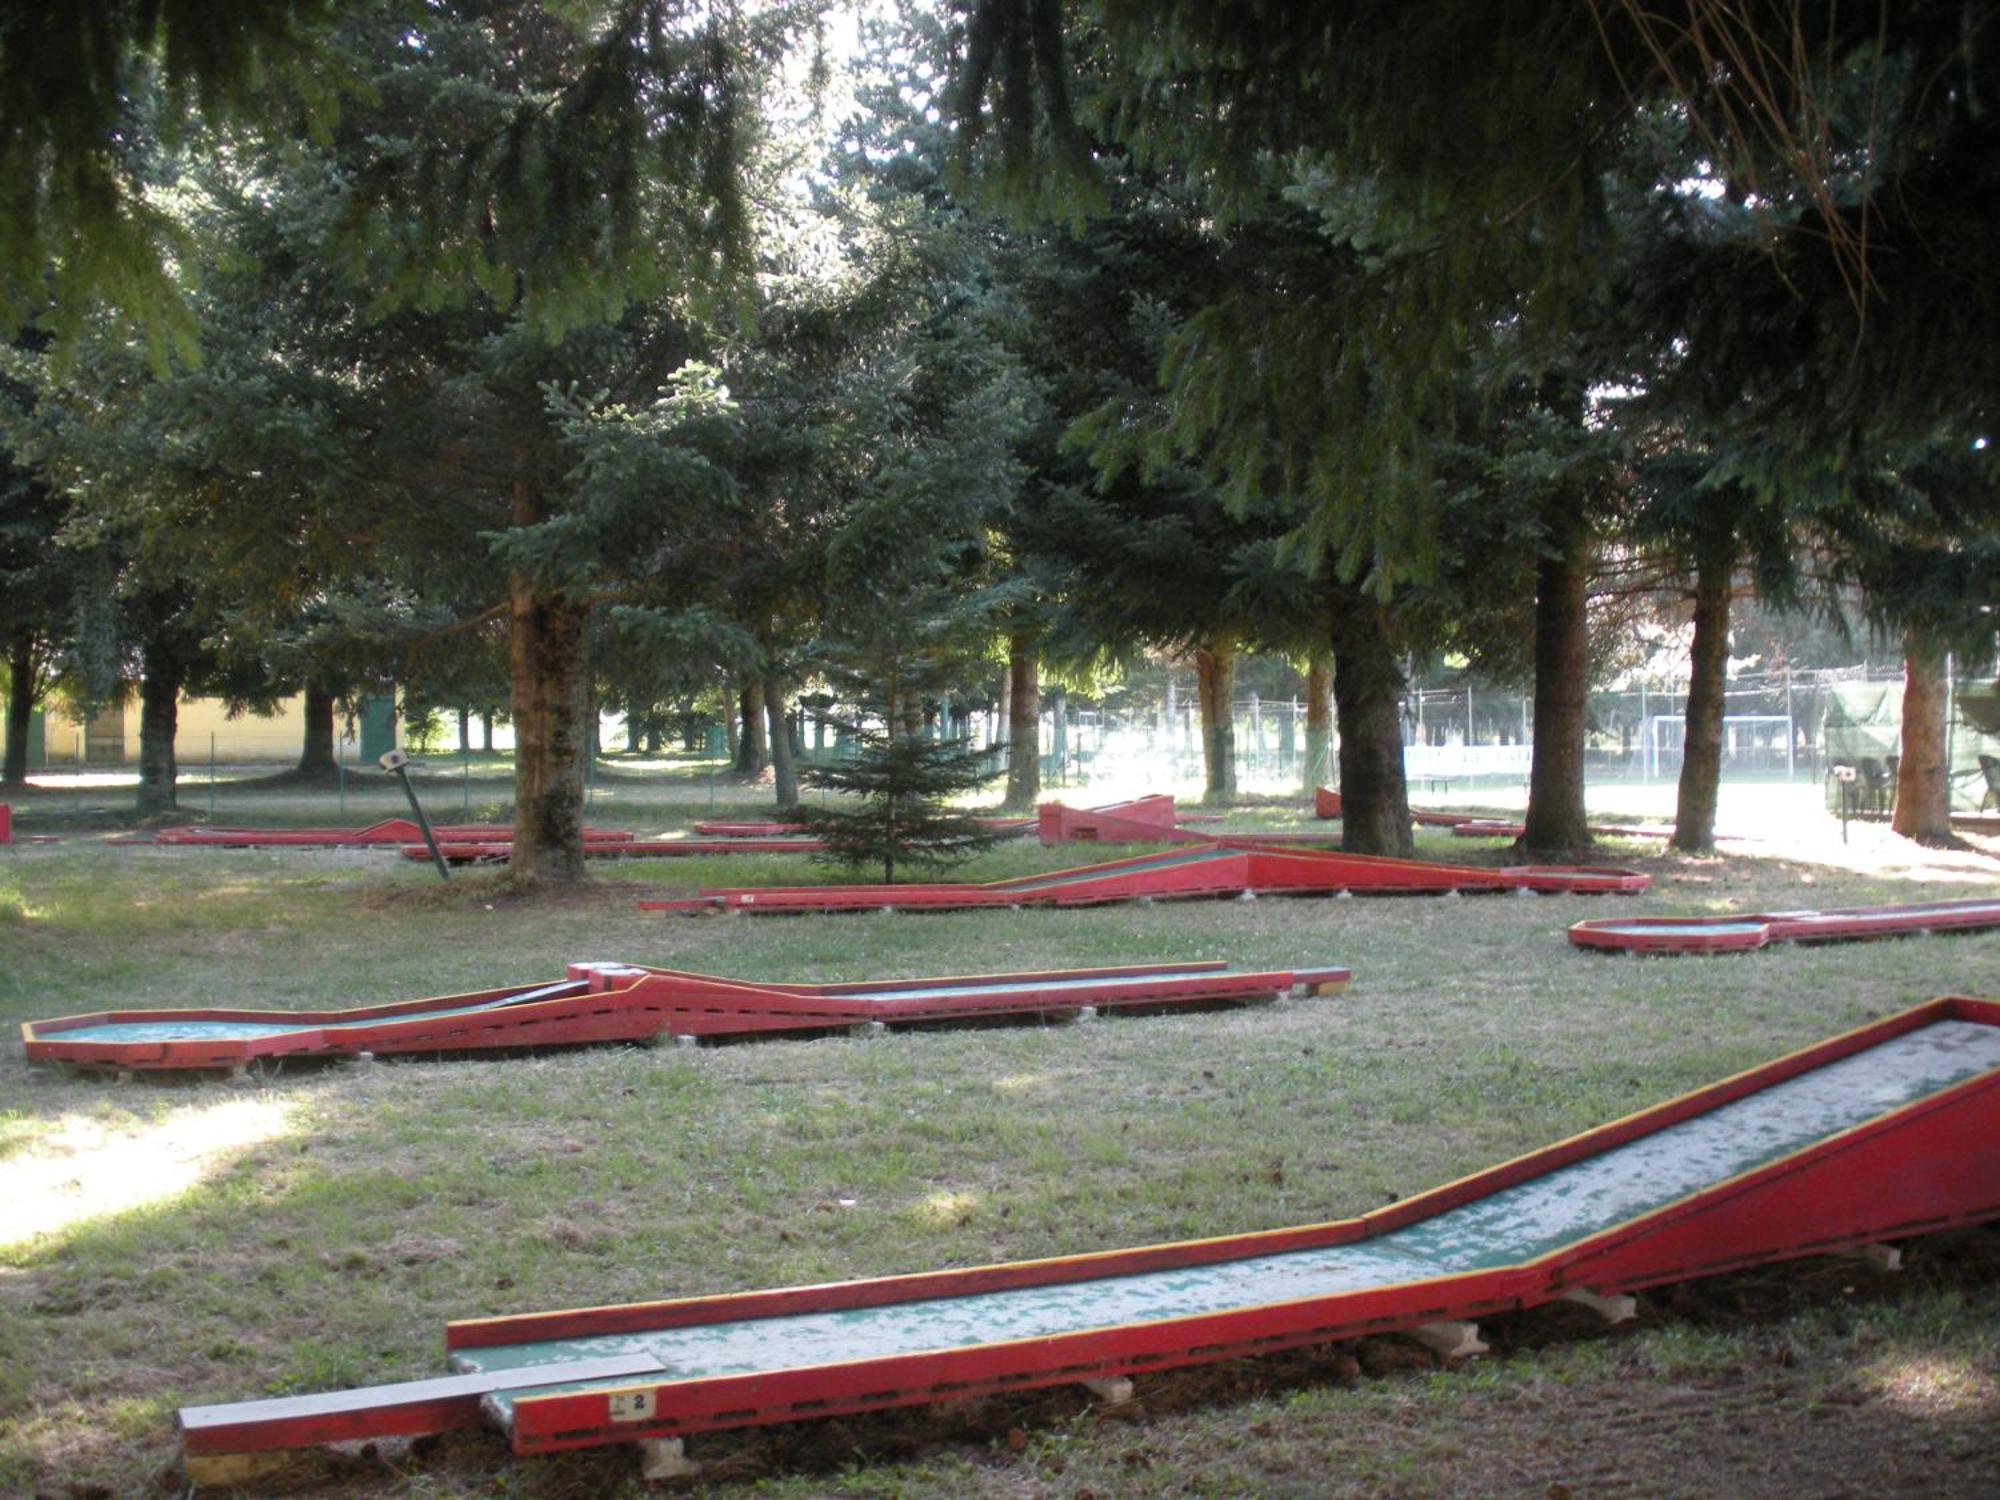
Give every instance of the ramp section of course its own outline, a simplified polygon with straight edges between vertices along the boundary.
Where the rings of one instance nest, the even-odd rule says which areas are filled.
[[[1567,932],[1572,945],[1593,950],[1668,954],[1752,951],[1777,942],[1817,943],[2000,928],[2000,897],[1951,901],[1709,917],[1649,917],[1579,921]]]
[[[1155,794],[1091,808],[1072,808],[1058,800],[1039,804],[1034,824],[1040,844],[1047,846],[1079,842],[1120,843],[1185,843],[1204,838],[1188,825],[1220,821],[1217,814],[1180,814],[1171,795]]]
[[[1070,1382],[1103,1380],[1382,1331],[1425,1328],[1584,1294],[1599,1298],[1739,1267],[1929,1232],[2000,1216],[2000,1003],[1943,998],[1360,1218],[1212,1239],[874,1280],[456,1322],[445,1331],[453,1375],[444,1380],[182,1411],[180,1422],[190,1467],[290,1447],[492,1424],[523,1454],[649,1440]]]
[[[926,910],[1097,905],[1148,899],[1188,899],[1267,895],[1402,894],[1514,890],[1573,893],[1636,893],[1648,887],[1648,875],[1613,867],[1561,866],[1476,867],[1205,839],[1176,849],[1038,875],[985,883],[830,885],[706,890],[695,898],[639,902],[640,909],[692,913],[722,909],[761,913],[880,910]]]
[[[26,1023],[21,1032],[29,1061],[111,1071],[236,1069],[264,1060],[381,1054],[434,1053],[828,1030],[877,1025],[931,1023],[1271,999],[1297,989],[1316,994],[1335,994],[1350,976],[1339,966],[1240,972],[1215,961],[908,980],[857,981],[826,984],[758,984],[681,971],[611,963],[573,963],[562,981],[339,1011],[276,1012],[239,1009],[116,1011]]]

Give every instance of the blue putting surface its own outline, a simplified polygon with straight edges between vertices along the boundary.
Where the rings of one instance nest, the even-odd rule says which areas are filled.
[[[289,1023],[276,1020],[174,1020],[107,1023],[47,1033],[50,1040],[98,1042],[156,1042],[214,1040],[245,1040],[315,1031],[335,1031],[357,1027],[433,1020],[442,1017],[483,1012],[586,992],[587,981],[562,982],[470,1005],[437,1010],[419,1010],[397,1015],[335,1021]]]

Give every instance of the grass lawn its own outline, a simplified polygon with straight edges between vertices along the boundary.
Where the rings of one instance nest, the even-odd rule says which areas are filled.
[[[604,865],[578,894],[527,904],[480,873],[452,881],[381,852],[106,848],[67,793],[46,792],[18,818],[23,831],[69,832],[64,844],[0,852],[0,1494],[170,1493],[176,1406],[439,1374],[445,1319],[889,1273],[1289,1225],[1358,1212],[1566,1135],[1937,993],[2000,994],[2000,933],[1648,961],[1571,952],[1561,934],[1579,916],[1778,908],[1987,894],[2000,887],[2000,848],[1936,857],[1867,828],[1843,846],[1831,824],[1698,861],[1617,843],[1605,855],[1655,875],[1650,896],[1275,900],[949,915],[686,919],[640,915],[635,897],[698,885],[813,878],[786,856]],[[1571,1309],[1492,1324],[1495,1358],[1445,1372],[1415,1344],[1390,1338],[1141,1380],[1139,1413],[1095,1413],[1076,1391],[693,1440],[707,1494],[889,1496],[1990,1494],[2000,1488],[2000,1232],[1916,1243],[1896,1278],[1847,1262],[1808,1262],[1647,1296],[1639,1331],[1607,1336]],[[829,979],[1201,957],[1262,966],[1342,961],[1356,973],[1345,996],[1199,1014],[684,1049],[602,1049],[524,1058],[297,1068],[263,1083],[112,1086],[25,1068],[14,1022],[115,1005],[353,1005],[558,975],[566,960],[613,958],[772,979]],[[484,1432],[404,1453],[311,1464],[298,1479],[316,1495],[583,1496],[640,1492],[629,1453],[519,1461]],[[651,830],[711,813],[706,782],[686,775],[658,797],[602,780],[592,821]],[[330,796],[230,801],[229,820],[360,823],[397,812],[381,793],[339,817]],[[962,872],[980,880],[1080,862],[1099,853],[1006,845]],[[1498,847],[1432,835],[1432,857],[1498,861]],[[758,817],[763,804],[733,790],[714,814]],[[1272,806],[1249,820],[1294,827],[1298,810]],[[477,817],[496,799],[478,784],[461,794]]]

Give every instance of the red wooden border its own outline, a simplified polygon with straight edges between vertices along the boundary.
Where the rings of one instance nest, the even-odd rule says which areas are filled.
[[[2000,927],[2000,897],[1823,910],[1700,917],[1652,917],[1582,920],[1567,929],[1570,943],[1586,949],[1648,953],[1702,953],[1752,950],[1777,942],[1817,943],[1893,937],[1930,932],[1985,930]],[[1712,930],[1722,926],[1758,926],[1762,931],[1730,933]]]
[[[572,965],[572,993],[469,1013],[463,1008],[550,987],[543,983],[338,1011],[273,1012],[242,1008],[113,1011],[24,1023],[21,1033],[28,1060],[104,1068],[165,1070],[229,1068],[262,1059],[491,1050],[645,1040],[663,1036],[725,1036],[835,1028],[870,1022],[944,1022],[1002,1016],[1241,1001],[1281,994],[1300,984],[1329,990],[1347,982],[1348,971],[1335,965],[1310,969],[1300,978],[1288,970],[1224,974],[1218,961],[1197,961],[1188,965],[1142,965],[821,985],[763,984],[687,972],[625,965]],[[171,1020],[266,1021],[309,1028],[259,1037],[140,1041],[65,1039],[65,1033],[96,1025]],[[943,987],[992,987],[993,993],[862,1001],[857,994]]]
[[[1048,1337],[716,1379],[676,1380],[639,1375],[618,1387],[515,1398],[512,1441],[524,1453],[783,1421],[1172,1366],[1539,1303],[1573,1286],[1628,1287],[2000,1216],[2000,1154],[1985,1149],[2000,1126],[2000,1069],[1987,1073],[1527,1263],[1190,1318],[1165,1319]],[[456,1322],[445,1330],[449,1350],[622,1333],[894,1303],[1182,1266],[1371,1238],[1694,1116],[1946,1017],[2000,1027],[2000,1003],[1944,997],[1901,1012],[1358,1219],[1168,1245],[846,1283]],[[464,1401],[410,1404],[420,1387],[388,1387],[374,1427],[361,1391],[328,1398],[337,1415],[292,1400],[227,1410],[228,1421],[197,1421],[184,1436],[188,1452],[252,1451],[381,1433],[444,1429],[471,1421]],[[613,1419],[612,1396],[642,1397],[619,1406],[639,1420]]]

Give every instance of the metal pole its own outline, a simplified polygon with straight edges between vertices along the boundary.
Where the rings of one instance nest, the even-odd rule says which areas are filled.
[[[400,782],[441,879],[449,882],[449,868],[443,859],[435,837],[408,777],[406,764],[399,764],[394,767],[392,772]]]
[[[1947,826],[1950,814],[1953,788],[1952,775],[1955,745],[1956,710],[1955,699],[1955,657],[1948,651],[1945,658],[1944,779],[1945,783]],[[1895,790],[1892,786],[1891,792],[1892,798]]]
[[[1642,679],[1639,688],[1639,707],[1640,727],[1642,736],[1641,757],[1642,779],[1651,781],[1653,773],[1653,757],[1651,751],[1653,731],[1647,717],[1647,692],[1646,685]]]
[[[1787,661],[1785,672],[1786,736],[1787,780],[1793,779],[1795,770],[1795,727],[1791,668]]]
[[[469,746],[462,741],[461,746],[462,809],[469,822],[470,807],[469,796]]]
[[[215,734],[211,731],[208,762],[207,816],[212,821],[215,816],[216,750]]]

